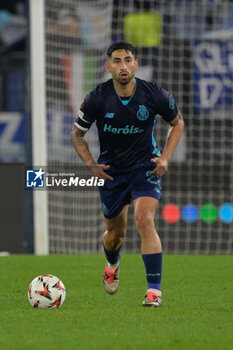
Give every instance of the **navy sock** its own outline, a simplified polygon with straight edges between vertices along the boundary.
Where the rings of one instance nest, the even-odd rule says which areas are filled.
[[[121,246],[115,251],[110,251],[105,248],[104,243],[103,244],[104,250],[107,261],[111,264],[117,264],[119,262],[120,258],[120,251],[122,246]]]
[[[145,266],[147,279],[148,285],[148,290],[149,288],[161,290],[161,285],[162,265],[162,253],[156,253],[154,254],[143,254],[142,256]]]

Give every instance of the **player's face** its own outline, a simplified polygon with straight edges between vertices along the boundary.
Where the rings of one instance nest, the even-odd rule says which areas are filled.
[[[113,52],[110,58],[106,63],[106,68],[109,73],[111,73],[114,80],[123,85],[127,84],[131,81],[135,74],[135,71],[138,67],[138,62],[130,51],[126,51],[122,49],[123,50],[117,50]]]

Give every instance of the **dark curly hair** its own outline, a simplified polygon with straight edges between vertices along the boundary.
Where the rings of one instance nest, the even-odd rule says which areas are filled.
[[[134,56],[135,54],[135,49],[131,44],[127,42],[122,41],[120,42],[116,42],[110,45],[110,46],[107,50],[107,57],[110,58],[113,52],[117,50],[125,50],[126,52],[130,51]]]

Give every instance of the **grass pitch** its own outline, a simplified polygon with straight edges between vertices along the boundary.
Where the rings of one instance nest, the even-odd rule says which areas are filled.
[[[1,270],[0,275],[0,349],[9,350],[27,349],[68,350],[144,350],[165,349],[190,350],[194,349],[203,350],[229,350],[233,347],[233,256],[202,256],[170,255],[164,256],[163,280],[163,307],[159,309],[140,307],[146,291],[146,282],[143,262],[140,255],[128,255],[122,254],[120,277],[120,284],[118,292],[112,296],[106,294],[103,288],[101,279],[105,263],[104,255],[61,255],[44,257],[28,256],[18,256],[0,257]],[[30,282],[38,275],[47,273],[57,275],[64,283],[67,291],[67,297],[61,309],[55,310],[47,310],[33,309],[27,299],[27,289]]]

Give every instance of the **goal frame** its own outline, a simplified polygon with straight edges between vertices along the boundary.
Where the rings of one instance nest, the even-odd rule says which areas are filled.
[[[29,0],[30,18],[30,59],[31,81],[31,104],[32,134],[32,164],[34,171],[39,167],[45,167],[47,163],[47,151],[46,128],[46,102],[45,93],[46,89],[45,70],[45,41],[44,18],[44,0]],[[34,239],[34,253],[37,255],[49,255],[48,214],[48,198],[46,190],[33,190],[33,217]]]

